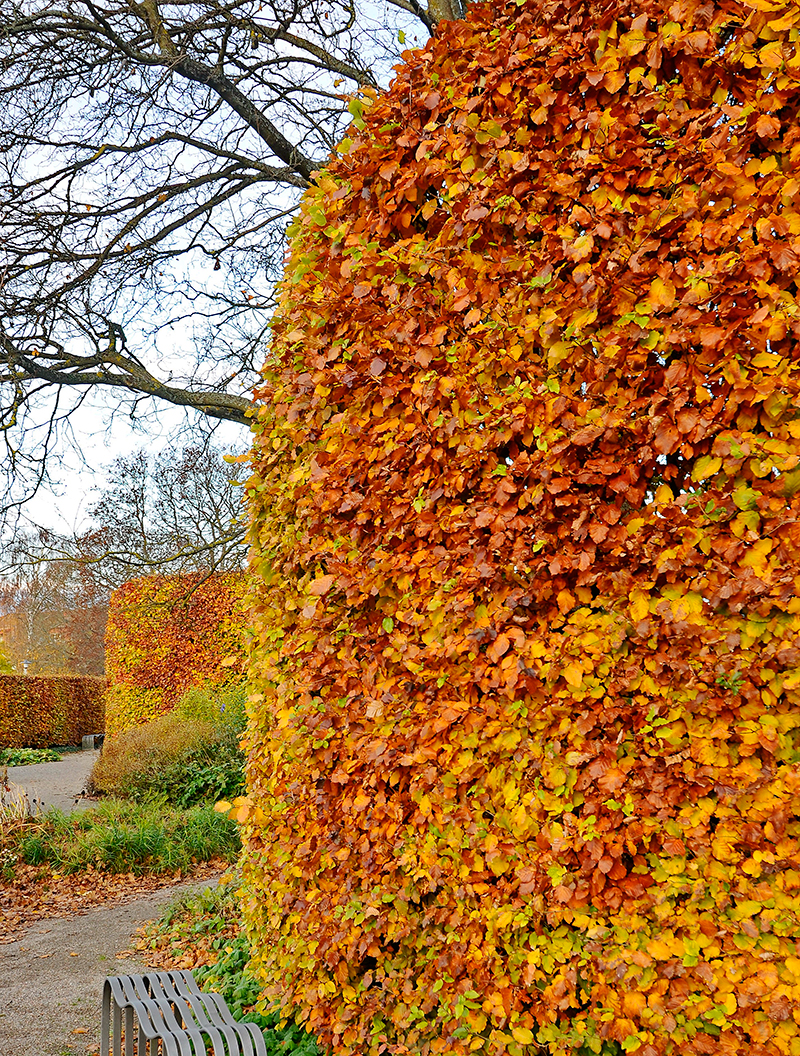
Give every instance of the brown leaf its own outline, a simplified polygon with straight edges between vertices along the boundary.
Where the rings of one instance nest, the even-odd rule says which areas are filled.
[[[508,650],[511,644],[509,638],[504,634],[500,634],[490,645],[487,650],[487,656],[494,663],[503,656]]]
[[[308,591],[310,595],[317,596],[322,596],[328,592],[335,581],[336,577],[332,574],[326,574],[318,577],[309,584]]]

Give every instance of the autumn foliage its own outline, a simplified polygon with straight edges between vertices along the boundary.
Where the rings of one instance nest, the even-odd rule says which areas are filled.
[[[38,747],[80,745],[83,735],[103,732],[105,723],[104,704],[105,680],[100,678],[59,676],[51,677],[23,676],[0,674],[0,747]]]
[[[230,573],[213,575],[188,574],[141,577],[124,584],[112,594],[106,636],[106,662],[109,680],[106,719],[111,736],[171,710],[186,691],[199,686],[217,686],[242,679],[243,578],[240,574]]]
[[[504,5],[479,4],[405,61],[387,95],[355,101],[352,136],[306,196],[297,224],[262,390],[252,493],[258,593],[253,668],[260,695],[251,731],[251,799],[237,808],[246,825],[247,914],[260,976],[337,1053],[800,1053],[800,523],[800,312],[797,281],[800,242],[800,4],[767,0],[522,0]]]

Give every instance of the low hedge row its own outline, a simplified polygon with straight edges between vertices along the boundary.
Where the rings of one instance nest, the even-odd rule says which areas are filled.
[[[105,726],[104,679],[86,676],[80,677],[59,676],[55,677],[24,676],[0,674],[0,748],[43,747],[54,745],[78,745],[85,734],[104,732]]]

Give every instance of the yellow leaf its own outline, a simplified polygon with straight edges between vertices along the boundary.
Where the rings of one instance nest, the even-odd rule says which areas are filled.
[[[689,591],[681,599],[684,610],[696,615],[703,613],[703,598],[701,593]]]
[[[563,669],[563,674],[568,684],[574,688],[579,687],[583,681],[583,671],[581,665],[573,663],[568,665]]]
[[[644,994],[638,991],[624,992],[622,1002],[624,1012],[628,1015],[638,1015],[646,1006],[646,1000]]]
[[[671,488],[666,484],[660,484],[656,490],[655,495],[655,503],[659,506],[666,505],[674,501],[674,495]]]
[[[762,65],[772,69],[777,69],[781,67],[783,63],[782,45],[780,41],[774,41],[759,49],[759,58]]]
[[[633,619],[637,623],[649,616],[649,604],[647,596],[643,593],[639,591],[635,591],[631,596],[630,612]]]
[[[755,569],[764,569],[767,563],[767,556],[771,551],[773,544],[771,539],[767,538],[763,538],[751,546],[740,562],[743,567],[749,567]]]
[[[514,1040],[523,1045],[533,1044],[534,1036],[530,1029],[522,1027],[513,1027],[511,1030],[511,1034]]]
[[[647,44],[647,39],[641,30],[633,30],[625,34],[620,39],[620,51],[623,55],[630,56],[634,56],[643,50]]]
[[[648,300],[651,305],[655,307],[668,307],[675,303],[676,296],[676,289],[672,282],[668,280],[664,281],[660,277],[656,277],[651,284]]]
[[[715,475],[721,467],[722,463],[722,458],[707,455],[699,458],[695,463],[692,470],[692,480],[697,481],[707,479]]]
[[[668,960],[673,954],[672,948],[664,941],[660,939],[653,939],[646,947],[648,954],[656,960]]]
[[[506,871],[508,864],[507,859],[501,856],[496,856],[491,859],[487,858],[487,863],[491,872],[496,876],[500,876]]]
[[[767,175],[778,168],[778,161],[775,155],[770,155],[759,165],[759,172],[763,175]]]

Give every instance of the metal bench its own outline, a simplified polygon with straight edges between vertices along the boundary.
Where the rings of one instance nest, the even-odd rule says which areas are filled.
[[[255,1025],[235,1021],[223,998],[217,994],[200,992],[191,971],[172,971],[123,976],[107,977],[103,988],[100,1056],[109,1056],[109,1043],[115,1056],[122,1056],[123,1026],[125,1056],[134,1056],[134,1044],[137,1056],[207,1056],[206,1038],[211,1043],[214,1056],[266,1056],[266,1048],[261,1031]]]

